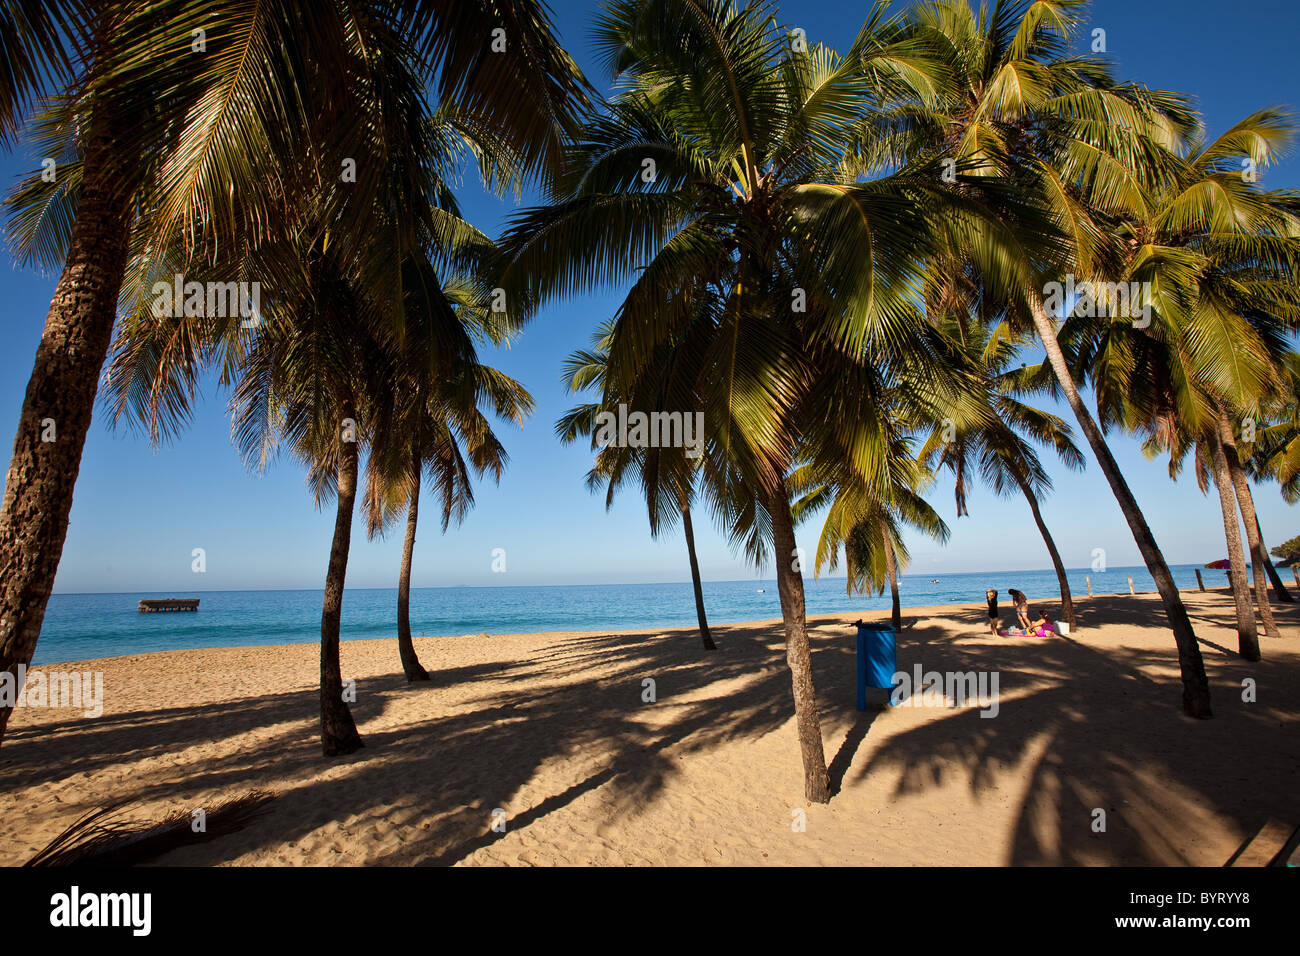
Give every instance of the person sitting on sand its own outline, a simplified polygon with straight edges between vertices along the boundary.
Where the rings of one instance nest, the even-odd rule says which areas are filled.
[[[1028,602],[1024,593],[1016,589],[1009,588],[1008,592],[1012,598],[1017,615],[1017,619],[1020,627],[1027,630],[1031,627]]]
[[[986,589],[986,597],[988,608],[988,619],[989,629],[994,636],[998,635],[999,616],[998,613],[998,591],[994,589]]]
[[[1053,620],[1048,612],[1044,612],[1042,617],[1036,621],[1032,622],[1026,630],[1026,636],[1034,636],[1043,637],[1055,633],[1055,625]]]

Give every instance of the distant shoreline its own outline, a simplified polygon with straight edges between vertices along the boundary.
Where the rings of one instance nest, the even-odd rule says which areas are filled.
[[[422,641],[458,641],[487,635],[488,639],[533,639],[547,641],[563,638],[595,638],[654,635],[664,637],[698,638],[698,627],[687,625],[659,627],[647,625],[633,628],[608,628],[584,630],[546,630],[522,632],[472,632],[438,635],[417,634],[416,639]],[[189,655],[211,651],[260,650],[313,645],[313,641],[286,641],[261,644],[217,645],[194,648],[189,647],[143,651],[103,657],[44,662],[33,666],[33,670],[58,666],[123,660],[158,655]],[[979,613],[979,625],[975,628],[983,634],[986,605],[982,602],[902,607],[905,629],[910,617],[948,618],[958,613]],[[821,627],[847,625],[844,618],[856,615],[863,621],[887,620],[892,612],[888,609],[863,609],[859,612],[839,611],[807,614],[806,621],[810,631]],[[782,625],[780,616],[750,620],[710,622],[711,630],[767,628]],[[1072,595],[1076,605],[1083,609],[1090,602],[1129,598],[1144,599],[1156,597],[1153,591],[1138,591],[1135,596],[1115,593]],[[396,634],[389,636],[348,638],[345,625],[341,644],[346,645],[361,645],[396,641]],[[1030,605],[1057,608],[1061,601],[1057,598],[1033,598]],[[1013,624],[1014,611],[1005,603],[1001,608],[1003,620]],[[1226,593],[1227,587],[1207,586],[1205,594]],[[1180,588],[1180,593],[1199,592],[1198,588]]]
[[[678,585],[691,586],[691,580],[608,582],[581,582],[561,584],[462,584],[412,585],[411,591],[446,590],[500,590],[546,588],[643,587]],[[258,593],[323,593],[323,587],[242,587],[206,589],[134,589],[115,591],[53,591],[51,596],[75,596],[142,595]],[[964,577],[982,575],[1055,574],[1054,567],[999,570],[951,571],[909,571],[899,576],[900,584],[913,579]],[[1149,573],[1145,565],[1122,565],[1099,572],[1088,567],[1066,568],[1067,574],[1107,575],[1130,571]],[[702,579],[703,585],[754,584],[776,586],[776,578]],[[828,575],[817,578],[805,573],[805,584],[812,582],[847,581],[843,575]],[[383,591],[396,590],[395,586],[346,587],[344,592]],[[1194,568],[1209,572],[1202,564],[1177,563],[1168,565],[1171,570]],[[1249,571],[1252,566],[1248,561],[1246,566]]]
[[[51,597],[33,663],[41,664],[189,648],[319,644],[322,590],[245,590],[241,591],[66,594]],[[412,633],[433,636],[613,631],[652,627],[660,630],[695,627],[698,619],[690,584],[535,586],[488,588],[437,587],[411,590]],[[899,600],[908,613],[923,608],[984,604],[986,587],[998,589],[1005,603],[1007,590],[1019,587],[1035,605],[1055,606],[1060,586],[1053,571],[952,574],[936,579],[923,574],[902,579]],[[705,583],[704,597],[709,623],[715,625],[774,619],[782,613],[776,582],[760,580]],[[370,588],[345,591],[341,637],[348,640],[389,639],[396,633],[396,588]],[[890,593],[847,595],[844,579],[805,579],[806,608],[810,615],[851,614],[856,617],[890,609]],[[1138,593],[1155,591],[1155,583],[1143,568],[1110,567],[1106,572],[1077,571],[1069,573],[1072,594],[1083,599],[1091,586],[1093,593],[1127,595],[1130,576]],[[200,598],[197,614],[139,614],[137,608],[140,599]],[[1171,568],[1178,587],[1196,588],[1193,566]],[[1227,581],[1211,572],[1202,572],[1208,587],[1222,587]]]

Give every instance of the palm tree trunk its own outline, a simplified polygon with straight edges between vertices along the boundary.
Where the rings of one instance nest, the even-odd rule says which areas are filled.
[[[345,440],[341,435],[339,455],[336,522],[329,560],[322,611],[320,677],[321,715],[321,737],[324,755],[331,756],[352,753],[363,746],[348,705],[343,698],[340,657],[341,608],[349,553],[352,520],[356,494],[358,466],[358,448],[355,440]],[[355,420],[355,412],[349,402],[340,402],[341,418]]]
[[[1037,296],[1030,294],[1029,303],[1034,324],[1055,374],[1123,513],[1144,561],[1156,584],[1177,646],[1183,690],[1183,708],[1185,713],[1203,719],[1213,717],[1208,682],[1198,643],[1186,609],[1166,563],[1137,503],[1109,449],[1099,428],[1083,403],[1056,338],[1054,325]]]
[[[399,579],[397,600],[398,640],[399,653],[405,677],[410,682],[429,680],[429,675],[419,661],[413,642],[410,625],[409,610],[410,585],[413,553],[418,521],[418,510],[422,470],[422,463],[417,456],[413,462],[414,475],[409,496],[407,521]]]
[[[682,510],[684,531],[688,550],[699,628],[704,648],[708,650],[716,650],[717,646],[711,636],[708,626],[693,532],[693,528],[689,506],[683,506]]]
[[[816,803],[829,802],[829,783],[814,687],[805,611],[805,599],[801,572],[793,560],[796,550],[792,515],[786,490],[779,482],[768,494],[768,504],[772,520],[774,555],[786,640],[786,656],[791,675],[797,727],[804,769],[806,799]]]
[[[1256,533],[1260,541],[1260,547],[1264,556],[1264,564],[1269,578],[1273,587],[1275,596],[1281,603],[1295,603],[1295,599],[1289,592],[1281,580],[1271,559],[1262,535],[1262,531],[1256,512],[1255,525]],[[1253,493],[1251,500],[1253,509]]]
[[[1076,621],[1067,574],[1058,550],[1041,514],[1038,501],[1030,485],[1020,474],[1013,471],[1014,478],[1025,496],[1036,524],[1049,552],[1058,580],[1062,604],[1062,618],[1069,626],[1071,632],[1076,631]]]
[[[1220,408],[1218,426],[1229,477],[1244,524],[1251,558],[1251,569],[1260,616],[1263,622],[1265,635],[1274,638],[1279,636],[1268,593],[1268,582],[1266,569],[1267,557],[1263,550],[1253,499],[1245,473],[1240,463],[1231,424],[1225,412]]]
[[[1260,659],[1260,654],[1254,608],[1251,603],[1250,591],[1242,548],[1240,529],[1224,447],[1218,435],[1212,433],[1210,440],[1215,482],[1220,499],[1230,566],[1229,575],[1236,608],[1239,654],[1247,660],[1256,661]]]
[[[899,595],[896,556],[890,540],[889,527],[883,519],[879,523],[882,536],[885,558],[891,594],[891,625],[896,629],[901,628],[901,607]]]
[[[109,350],[127,254],[130,229],[129,205],[106,170],[106,153],[114,147],[105,130],[97,128],[88,139],[83,165],[84,177],[66,263],[54,291],[31,376],[27,386],[0,509],[0,669],[16,678],[19,665],[30,665],[66,537],[73,494],[96,397],[100,372]],[[0,706],[0,741],[12,708]]]

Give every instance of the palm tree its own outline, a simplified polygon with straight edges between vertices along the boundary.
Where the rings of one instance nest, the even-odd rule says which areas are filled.
[[[352,752],[363,745],[344,698],[339,653],[342,605],[362,444],[370,448],[371,513],[382,513],[385,490],[424,473],[426,453],[456,483],[456,449],[443,447],[439,423],[449,422],[465,441],[473,464],[481,470],[503,463],[503,453],[477,407],[487,397],[499,412],[513,414],[527,397],[515,382],[477,363],[474,338],[499,336],[525,318],[519,310],[484,316],[485,291],[479,282],[439,281],[439,268],[481,268],[491,243],[461,219],[443,177],[448,117],[427,115],[411,71],[393,70],[388,90],[404,86],[407,111],[391,131],[388,160],[393,170],[372,211],[365,253],[331,238],[334,230],[310,219],[329,214],[324,202],[308,208],[306,226],[248,250],[244,270],[281,277],[274,295],[250,329],[208,317],[156,320],[140,291],[148,288],[150,262],[141,256],[132,275],[133,300],[108,379],[120,415],[129,411],[157,437],[190,407],[200,370],[220,361],[225,382],[232,385],[235,440],[251,464],[264,468],[278,449],[287,448],[306,465],[317,503],[336,497],[336,521],[322,609],[321,670],[321,740],[326,757]],[[398,264],[391,283],[365,281],[387,260],[413,244],[419,249]],[[510,176],[505,159],[479,150],[480,165],[493,176]],[[408,617],[403,666],[417,670]],[[455,487],[444,490],[450,507],[464,495]],[[409,594],[409,559],[403,589]],[[418,498],[409,517],[418,521]]]
[[[936,0],[911,11],[911,36],[940,52],[951,77],[935,105],[902,102],[879,119],[893,135],[870,137],[861,152],[874,165],[943,157],[965,189],[980,185],[991,206],[1019,200],[1033,205],[1039,215],[1023,215],[1024,207],[988,219],[984,231],[963,237],[950,249],[978,275],[982,297],[1001,304],[1016,325],[1027,322],[1038,335],[1047,359],[1121,509],[1160,594],[1178,648],[1185,712],[1198,717],[1211,717],[1208,682],[1191,622],[1160,549],[1100,430],[1082,400],[1057,340],[1055,320],[1043,300],[1048,282],[1068,274],[1093,276],[1106,220],[1134,213],[1142,200],[1144,182],[1163,155],[1197,129],[1196,118],[1180,97],[1114,81],[1102,61],[1070,52],[1081,6],[1073,0],[1045,0],[1031,4],[999,3],[976,18],[965,0]],[[1045,232],[1038,216],[1047,216],[1055,228]]]
[[[953,471],[958,517],[968,514],[966,498],[968,475],[977,472],[997,495],[1019,493],[1025,498],[1058,577],[1062,606],[1062,618],[1073,629],[1077,626],[1067,573],[1059,552],[1041,514],[1040,497],[1051,488],[1051,479],[1034,449],[1022,434],[1053,448],[1064,464],[1073,469],[1083,468],[1085,459],[1073,443],[1069,426],[1058,417],[1021,402],[1014,396],[1035,378],[1035,369],[1010,368],[1021,343],[1004,320],[989,328],[982,324],[949,320],[942,325],[958,343],[988,389],[989,414],[972,427],[958,428],[955,422],[937,422],[921,454],[921,458]]]
[[[1300,355],[1293,351],[1283,356],[1276,395],[1256,414],[1245,416],[1241,423],[1250,430],[1238,441],[1246,453],[1241,456],[1240,463],[1247,479],[1280,481],[1283,498],[1292,504],[1300,495],[1296,486],[1300,475],[1297,464],[1300,460],[1300,404],[1297,400],[1300,389]],[[1294,599],[1283,584],[1266,550],[1265,565],[1277,599],[1285,603],[1294,603]],[[1262,531],[1256,518],[1257,533],[1264,548]]]
[[[1248,528],[1248,540],[1252,549],[1252,566],[1257,574],[1262,571],[1273,588],[1274,597],[1281,603],[1294,603],[1294,599],[1283,584],[1270,559],[1256,511],[1248,474],[1243,459],[1249,457],[1240,453],[1240,443],[1235,428],[1224,412],[1219,421],[1220,437],[1224,445],[1226,461],[1243,520]]]
[[[85,34],[76,30],[84,24],[85,4],[73,2],[49,2],[45,0],[5,0],[0,6],[0,49],[3,53],[4,70],[0,77],[0,145],[7,147],[14,145],[26,112],[33,103],[68,81],[73,73],[77,50],[68,46]]]
[[[731,531],[751,556],[775,560],[807,799],[825,803],[829,794],[787,476],[799,461],[850,461],[870,484],[887,452],[881,436],[857,425],[856,412],[873,401],[874,367],[890,372],[909,362],[929,371],[932,393],[950,387],[955,376],[938,356],[943,347],[917,321],[913,294],[936,232],[934,206],[954,201],[932,165],[862,181],[850,147],[864,116],[895,95],[931,96],[942,71],[876,7],[844,57],[820,46],[804,51],[779,27],[768,3],[736,7],[718,0],[619,0],[597,22],[597,43],[620,84],[607,114],[591,122],[573,149],[555,203],[516,215],[501,243],[509,251],[500,283],[532,303],[604,283],[633,279],[610,333],[607,393],[626,395],[645,369],[663,366],[659,348],[676,342],[682,388],[671,409],[704,414],[706,442],[702,472],[713,505],[728,518],[748,517]]]
[[[1290,211],[1291,197],[1268,194],[1240,174],[1242,158],[1263,165],[1273,158],[1289,133],[1289,123],[1275,110],[1265,110],[1249,116],[1206,145],[1195,148],[1184,158],[1169,157],[1159,175],[1143,190],[1142,215],[1130,215],[1116,231],[1115,275],[1125,284],[1150,290],[1143,323],[1112,321],[1108,309],[1087,309],[1101,314],[1072,317],[1061,332],[1077,353],[1075,369],[1094,380],[1103,427],[1110,421],[1148,432],[1150,449],[1168,448],[1180,458],[1191,442],[1204,442],[1219,491],[1237,593],[1241,654],[1249,660],[1259,659],[1255,620],[1246,584],[1237,509],[1243,516],[1254,570],[1256,597],[1267,634],[1276,635],[1254,505],[1237,454],[1230,410],[1258,407],[1274,391],[1282,358],[1289,350],[1285,334],[1300,314],[1294,303],[1294,265],[1300,262],[1300,221]]]
[[[114,113],[115,99],[105,95],[80,136],[83,174],[78,200],[78,225],[68,243],[66,264],[56,286],[24,401],[0,510],[0,669],[16,675],[18,666],[30,663],[65,540],[74,484],[93,408],[99,370],[108,349],[130,230],[129,181],[115,172],[120,115]],[[0,121],[7,136],[19,123],[18,111],[38,92],[33,86],[41,55],[56,63],[71,59],[73,72],[84,73],[83,62],[103,63],[108,27],[71,20],[68,34],[92,38],[72,56],[63,50],[64,35],[55,17],[37,19],[33,25],[40,33],[28,33],[15,24],[14,14],[36,4],[5,4],[3,31],[5,70],[0,102],[6,109]],[[0,740],[12,709],[0,705]],[[52,423],[56,440],[41,441]]]
[[[650,368],[639,384],[640,390],[649,394],[644,398],[610,393],[606,387],[612,379],[608,370],[610,326],[596,334],[595,349],[574,351],[565,362],[565,383],[572,392],[601,389],[600,401],[575,406],[557,422],[556,433],[566,445],[581,436],[589,436],[598,457],[586,480],[591,491],[606,485],[606,508],[611,507],[616,490],[626,481],[635,476],[644,490],[652,538],[657,536],[680,516],[686,543],[700,637],[705,650],[717,650],[708,626],[691,514],[691,505],[695,495],[697,471],[685,446],[637,448],[615,442],[602,447],[597,442],[602,413],[617,416],[621,405],[626,415],[635,410],[652,415],[670,411],[661,407],[673,393],[674,357],[681,354],[672,346],[660,350],[666,361],[663,368]]]
[[[1300,353],[1292,352],[1283,357],[1278,392],[1262,411],[1258,421],[1254,423],[1255,429],[1253,442],[1246,443],[1251,449],[1251,454],[1241,462],[1252,477],[1258,480],[1269,479],[1278,481],[1283,499],[1293,504],[1300,499]]]
[[[1249,340],[1269,368],[1266,377],[1240,384],[1234,375],[1226,389],[1220,383],[1212,410],[1227,469],[1247,535],[1257,599],[1268,635],[1278,636],[1269,602],[1267,578],[1281,601],[1292,601],[1269,561],[1239,445],[1236,422],[1244,424],[1256,414],[1255,410],[1286,399],[1287,362],[1294,354],[1287,332],[1300,323],[1300,296],[1295,279],[1300,269],[1300,194],[1292,190],[1267,191],[1258,189],[1246,193],[1251,202],[1246,213],[1239,201],[1233,211],[1233,229],[1224,229],[1216,222],[1212,233],[1194,242],[1210,264],[1203,271],[1199,291],[1209,311],[1245,320],[1254,334]],[[1263,110],[1235,125],[1210,148],[1192,156],[1187,166],[1204,180],[1230,166],[1234,146],[1256,163],[1271,161],[1295,134],[1289,117],[1274,110]],[[1221,145],[1225,137],[1235,145]]]
[[[404,466],[409,476],[425,469],[404,456],[409,451],[439,455],[437,421],[448,418],[464,436],[474,462],[487,468],[501,453],[476,406],[485,393],[503,409],[518,385],[477,363],[472,340],[476,330],[504,327],[520,318],[517,314],[484,321],[468,300],[483,293],[481,287],[440,286],[433,256],[446,265],[481,260],[483,237],[444,207],[421,204],[441,197],[435,169],[424,168],[431,180],[416,192],[375,208],[371,223],[372,242],[380,249],[398,249],[406,215],[424,252],[399,267],[397,286],[367,284],[367,262],[340,258],[348,246],[329,243],[330,229],[310,228],[250,250],[244,270],[283,277],[254,324],[212,317],[157,319],[140,290],[149,288],[147,272],[132,276],[132,299],[107,380],[120,417],[129,413],[156,438],[167,435],[188,414],[202,369],[219,366],[224,384],[231,385],[235,440],[251,466],[264,468],[284,448],[305,464],[318,505],[334,496],[337,513],[322,607],[321,646],[321,740],[325,756],[343,755],[363,746],[343,694],[339,649],[342,607],[362,445],[368,447],[374,499]],[[435,391],[422,390],[422,374],[439,384]],[[401,322],[393,320],[394,292],[400,302]],[[405,437],[429,444],[407,445]]]
[[[486,402],[498,417],[521,424],[534,407],[532,397],[517,381],[477,361],[475,342],[504,343],[512,326],[505,313],[493,312],[481,286],[456,278],[439,287],[428,263],[419,263],[425,274],[407,281],[408,295],[398,383],[384,396],[395,405],[384,417],[392,425],[377,437],[368,461],[365,499],[368,535],[380,534],[406,508],[405,532],[397,592],[398,649],[407,681],[427,681],[430,677],[418,659],[411,634],[409,601],[413,553],[418,522],[421,486],[426,480],[438,498],[442,531],[464,518],[474,501],[470,469],[480,477],[487,471],[498,481],[509,458],[479,406]]]
[[[438,279],[438,270],[480,267],[491,244],[460,218],[445,177],[458,151],[473,150],[488,182],[513,183],[522,164],[517,151],[485,136],[473,117],[447,105],[431,114],[418,76],[409,60],[373,61],[385,78],[384,153],[363,244],[338,237],[351,234],[350,209],[334,210],[327,195],[301,207],[288,196],[281,211],[282,233],[235,252],[239,261],[211,266],[277,278],[268,307],[249,330],[205,316],[159,321],[148,310],[144,293],[156,269],[154,259],[183,259],[187,250],[170,246],[155,258],[140,253],[133,261],[128,313],[109,378],[120,415],[128,410],[157,437],[187,413],[201,369],[220,360],[225,383],[233,384],[236,439],[250,461],[263,468],[277,449],[285,446],[307,465],[318,503],[336,496],[335,530],[322,609],[321,674],[321,743],[326,756],[349,753],[362,745],[343,696],[339,652],[341,614],[362,443],[387,464],[402,453],[393,438],[397,423],[409,426],[422,411],[410,392],[401,392],[407,363],[427,363],[453,390],[426,397],[447,399],[473,436],[474,450],[490,456],[476,413],[477,390],[492,375],[477,367],[470,332],[471,310],[459,310]],[[513,308],[493,323],[522,322],[525,313]]]
[[[1150,458],[1165,450],[1169,452],[1170,477],[1176,480],[1188,451],[1193,450],[1196,480],[1203,494],[1212,480],[1219,498],[1229,565],[1229,582],[1234,599],[1238,636],[1238,652],[1246,660],[1260,660],[1260,650],[1255,608],[1251,602],[1251,589],[1246,552],[1243,547],[1238,504],[1243,501],[1234,470],[1245,480],[1229,425],[1226,439],[1218,421],[1211,421],[1199,435],[1170,411],[1159,424],[1143,426],[1152,433],[1143,444],[1144,451]],[[1267,589],[1265,573],[1254,547],[1263,543],[1256,523],[1249,526],[1250,560],[1257,588]],[[1263,603],[1258,608],[1267,636],[1278,636],[1274,618],[1268,603]],[[1253,501],[1241,508],[1254,519]]]
[[[214,9],[198,0],[161,6],[122,2],[37,4],[16,0],[0,5],[0,37],[7,69],[0,73],[0,135],[7,141],[31,100],[52,90],[41,79],[72,75],[64,100],[74,112],[75,186],[58,182],[76,209],[59,223],[45,251],[61,269],[20,417],[0,517],[0,669],[11,672],[31,660],[66,534],[72,495],[133,240],[154,259],[181,239],[193,253],[196,268],[231,249],[248,248],[289,227],[284,211],[308,196],[326,202],[335,242],[358,254],[370,251],[373,268],[390,276],[393,261],[368,248],[366,223],[385,184],[388,119],[406,116],[381,78],[387,66],[402,60],[433,81],[441,101],[458,104],[475,123],[500,130],[533,172],[554,173],[559,147],[586,101],[585,81],[553,37],[548,14],[539,0],[522,0],[504,7],[481,0],[450,0],[429,4],[328,2],[305,7],[287,0]],[[203,69],[195,69],[194,23],[203,23]],[[482,40],[499,29],[512,55],[501,55]],[[11,710],[0,707],[0,740]],[[53,421],[58,440],[41,441]],[[136,220],[147,209],[148,226]]]
[[[332,496],[335,500],[335,524],[325,583],[321,627],[321,742],[325,756],[345,755],[363,746],[344,695],[339,653],[342,606],[357,493],[360,451],[389,425],[378,418],[398,366],[381,317],[351,285],[337,262],[317,248],[301,252],[306,277],[297,295],[277,297],[264,310],[257,331],[242,360],[231,399],[234,438],[248,464],[264,469],[282,447],[305,464],[318,506]]]
[[[1238,653],[1246,660],[1260,660],[1260,650],[1255,610],[1251,602],[1250,584],[1246,555],[1243,549],[1240,520],[1228,453],[1232,445],[1224,441],[1216,426],[1196,436],[1184,423],[1164,421],[1143,444],[1143,450],[1150,458],[1168,449],[1170,477],[1176,481],[1188,452],[1192,451],[1196,481],[1202,493],[1207,493],[1210,483],[1214,484],[1219,500],[1229,564],[1229,584],[1234,600],[1238,637]],[[1275,623],[1269,607],[1262,607],[1260,615],[1263,620],[1266,634],[1277,636]],[[1256,577],[1261,574],[1255,558]]]
[[[1177,479],[1188,451],[1192,450],[1196,481],[1202,493],[1206,494],[1212,481],[1215,487],[1219,501],[1229,565],[1229,585],[1234,601],[1238,638],[1238,653],[1246,660],[1260,660],[1260,651],[1255,611],[1251,601],[1249,580],[1233,489],[1223,442],[1215,429],[1196,436],[1183,424],[1165,420],[1143,444],[1144,453],[1153,458],[1163,450],[1169,450],[1169,471],[1171,479]],[[1271,615],[1265,621],[1272,626]]]
[[[702,584],[696,550],[690,507],[686,504],[682,509],[683,530],[687,546],[699,630],[705,650],[716,650],[717,646],[709,631],[702,588]]]
[[[1219,495],[1230,567],[1230,581],[1236,607],[1238,627],[1238,653],[1246,660],[1257,661],[1261,658],[1254,609],[1251,604],[1245,557],[1242,549],[1241,532],[1234,500],[1230,474],[1224,444],[1219,435],[1211,433],[1208,440],[1211,452],[1215,483]],[[1257,581],[1263,578],[1257,560],[1254,568]],[[1270,625],[1276,631],[1270,615],[1266,619],[1266,633]]]
[[[910,441],[895,433],[891,439],[893,447],[888,485],[869,488],[855,482],[838,486],[818,475],[818,469],[807,466],[796,471],[791,480],[792,488],[800,495],[793,508],[799,521],[825,506],[827,511],[817,548],[816,572],[837,570],[842,547],[846,568],[846,593],[882,593],[887,584],[891,594],[891,625],[901,629],[901,607],[898,585],[898,573],[910,563],[910,555],[902,535],[902,524],[908,524],[944,544],[948,539],[949,528],[919,493],[933,481],[933,474],[920,459],[908,456]],[[886,415],[883,423],[888,427],[899,424]]]

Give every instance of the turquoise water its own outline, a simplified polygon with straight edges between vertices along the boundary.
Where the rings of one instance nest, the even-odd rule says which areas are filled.
[[[321,590],[266,590],[223,592],[90,594],[56,594],[51,597],[33,663],[41,664],[163,650],[315,642],[319,639]],[[429,635],[492,634],[572,630],[614,630],[692,626],[697,622],[690,583],[657,584],[413,589],[411,595],[412,633]],[[1033,601],[1058,599],[1055,573],[1042,570],[933,575],[904,575],[899,586],[903,607],[949,604],[983,604],[986,586],[1001,591],[1001,609],[1009,610],[1005,589],[1017,586]],[[774,579],[703,583],[709,622],[720,624],[779,617],[779,599]],[[348,589],[344,597],[342,631],[343,639],[388,638],[396,634],[396,589]],[[845,596],[843,579],[809,580],[805,582],[809,615],[888,609],[890,596]],[[1101,573],[1085,569],[1069,572],[1072,591],[1086,596],[1085,573],[1091,576],[1094,594],[1126,593],[1130,574],[1138,591],[1154,591],[1154,583],[1144,568],[1117,568]],[[196,613],[138,613],[141,598],[200,596],[202,605]],[[1172,568],[1180,588],[1196,587],[1193,564]],[[1222,586],[1227,578],[1222,572],[1203,571],[1207,586]]]

